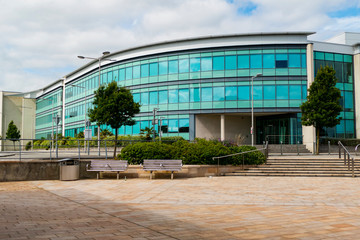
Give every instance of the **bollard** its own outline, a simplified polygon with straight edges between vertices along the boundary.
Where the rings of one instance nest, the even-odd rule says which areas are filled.
[[[50,160],[52,160],[52,143],[50,140],[50,146],[49,150],[50,154]]]
[[[297,141],[297,155],[299,155],[299,141]]]
[[[330,141],[328,141],[328,155],[330,155]]]
[[[282,142],[281,140],[280,142],[281,146],[280,144],[281,150],[281,155],[283,155]]]
[[[104,140],[105,144],[105,149],[106,161],[107,159],[107,149],[106,140]]]

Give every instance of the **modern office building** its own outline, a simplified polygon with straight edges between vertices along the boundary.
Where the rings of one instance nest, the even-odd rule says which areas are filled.
[[[235,139],[240,137],[247,143],[251,143],[251,127],[253,122],[255,143],[260,144],[270,135],[275,143],[282,141],[289,144],[299,141],[307,145],[311,150],[314,139],[314,128],[301,126],[299,105],[306,100],[307,89],[314,80],[317,70],[322,66],[329,65],[335,68],[338,80],[337,87],[341,90],[343,111],[340,125],[325,130],[324,135],[331,137],[354,138],[360,135],[360,115],[356,114],[360,106],[360,95],[355,95],[360,89],[360,33],[345,33],[324,42],[311,41],[307,39],[313,32],[282,32],[278,33],[261,33],[203,37],[169,41],[127,49],[88,60],[82,56],[85,65],[38,91],[36,97],[36,138],[50,138],[56,127],[64,136],[72,136],[84,130],[85,113],[92,105],[92,98],[99,85],[115,81],[131,90],[135,100],[141,103],[141,112],[136,117],[136,125],[122,127],[119,132],[123,135],[138,135],[141,129],[152,126],[153,112],[157,108],[156,118],[161,119],[163,136],[180,136],[190,140],[197,138]],[[90,127],[96,137],[97,126],[93,122]],[[57,115],[60,121],[58,125],[52,120]]]

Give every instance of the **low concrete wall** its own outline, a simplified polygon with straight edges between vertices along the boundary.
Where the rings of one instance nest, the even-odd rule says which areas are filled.
[[[2,161],[0,164],[0,181],[17,181],[40,180],[59,180],[59,163],[56,161],[28,161],[24,162],[14,161]],[[185,165],[181,172],[174,173],[174,178],[204,177],[217,175],[217,165]],[[120,174],[120,178],[150,178],[149,172],[143,171],[141,166],[137,165],[130,165],[127,171]],[[87,160],[80,160],[80,179],[89,179],[96,178],[96,172],[86,172],[86,165],[90,162]],[[225,166],[219,166],[219,172],[220,174],[243,169],[241,166],[235,166],[227,165]],[[171,172],[153,172],[153,178],[170,178]],[[102,173],[100,177],[107,178],[116,178],[116,173]]]

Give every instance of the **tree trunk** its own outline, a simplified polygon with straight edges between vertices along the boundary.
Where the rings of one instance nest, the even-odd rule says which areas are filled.
[[[115,128],[115,139],[114,154],[114,160],[116,157],[117,144],[118,134],[118,128]]]
[[[320,128],[316,128],[316,155],[319,155],[319,142]]]

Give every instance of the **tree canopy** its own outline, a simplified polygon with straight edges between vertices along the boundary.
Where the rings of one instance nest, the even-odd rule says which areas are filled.
[[[19,131],[16,125],[15,125],[13,121],[11,121],[8,126],[8,128],[6,134],[6,138],[9,139],[13,140],[14,141],[18,141],[16,140],[20,139],[21,135],[20,134],[20,129]]]
[[[341,91],[336,87],[337,79],[335,76],[335,71],[332,67],[326,66],[320,68],[316,76],[314,81],[311,85],[308,91],[307,101],[303,103],[300,107],[302,114],[301,120],[303,125],[308,126],[314,126],[316,129],[316,152],[318,155],[319,149],[319,140],[320,130],[325,127],[334,127],[339,124],[341,119],[339,115],[342,110],[342,106],[340,105]]]
[[[115,141],[117,141],[118,135],[118,129],[123,126],[126,125],[130,126],[135,124],[135,120],[133,118],[136,114],[140,112],[140,104],[135,102],[131,93],[130,90],[124,87],[119,87],[115,81],[114,81],[106,85],[102,85],[95,91],[95,95],[93,103],[93,109],[89,109],[89,117],[91,122],[95,122],[99,125],[105,124],[111,126],[115,131]],[[114,154],[114,158],[116,155],[116,145],[115,143]]]

